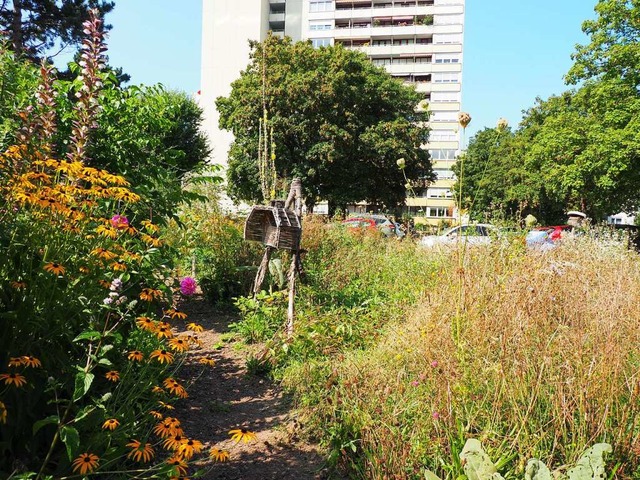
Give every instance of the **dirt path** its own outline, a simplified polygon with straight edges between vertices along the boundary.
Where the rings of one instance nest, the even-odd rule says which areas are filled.
[[[223,343],[220,335],[228,330],[228,323],[234,321],[232,317],[217,312],[201,296],[194,296],[192,300],[181,305],[181,309],[189,315],[188,320],[202,325],[206,330],[198,335],[203,344],[203,348],[190,353],[181,375],[184,381],[195,380],[189,390],[189,398],[177,405],[177,412],[187,436],[203,441],[208,452],[211,447],[228,450],[231,457],[229,462],[216,464],[212,462],[200,465],[211,469],[202,479],[300,480],[330,479],[324,465],[324,460],[316,446],[297,441],[293,427],[295,423],[287,399],[276,385],[266,378],[246,374],[244,353],[236,348],[233,343]],[[228,431],[235,428],[245,428],[257,434],[257,440],[247,444],[231,442]],[[216,360],[213,368],[206,368],[203,375],[198,377],[203,367],[196,362],[205,355]]]

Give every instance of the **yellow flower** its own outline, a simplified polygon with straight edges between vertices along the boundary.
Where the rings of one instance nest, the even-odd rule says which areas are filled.
[[[181,398],[187,398],[188,395],[184,387],[179,384],[174,378],[168,378],[163,381],[165,388],[169,390],[171,394],[172,393],[176,395]]]
[[[166,364],[172,363],[174,358],[172,353],[165,350],[155,350],[150,354],[150,358],[155,359],[161,363],[168,363]]]
[[[81,475],[93,472],[96,468],[98,466],[99,458],[98,456],[92,453],[83,453],[72,462],[74,472],[79,471]]]
[[[129,352],[127,358],[132,361],[140,362],[143,360],[144,356],[142,352],[137,350],[136,350]]]
[[[112,267],[114,271],[125,271],[127,270],[127,266],[125,262],[122,260],[120,259],[112,263],[111,266]]]
[[[177,450],[184,439],[182,432],[181,434],[177,434],[168,436],[163,442],[163,447],[168,450]]]
[[[5,424],[7,423],[7,411],[6,407],[4,403],[0,401],[0,423]]]
[[[193,439],[183,439],[183,440],[179,447],[178,446],[177,454],[183,458],[189,460],[194,454],[202,452],[203,445],[200,441]]]
[[[20,356],[21,363],[27,367],[36,368],[42,367],[41,361],[38,359],[32,356],[22,356],[21,358]]]
[[[151,222],[150,220],[143,220],[141,223],[148,231],[155,232],[159,230],[159,227]]]
[[[105,378],[110,381],[115,382],[119,381],[120,377],[118,372],[114,370],[110,371],[105,374]]]
[[[192,322],[192,323],[187,324],[187,329],[192,331],[195,332],[202,332],[204,329],[201,325],[197,324]]]
[[[142,317],[137,317],[136,322],[141,329],[154,332],[156,329],[156,324],[151,318],[144,316],[140,316]]]
[[[44,270],[48,272],[52,273],[56,275],[63,275],[65,272],[65,267],[60,264],[53,262],[44,265]]]
[[[154,418],[158,419],[162,419],[163,417],[162,413],[158,412],[154,410],[150,410],[152,411],[149,411],[149,414],[153,416]]]
[[[20,374],[14,373],[8,374],[0,374],[0,381],[4,381],[5,385],[14,385],[17,387],[21,387],[27,383],[25,377]]]
[[[221,450],[217,448],[212,448],[209,453],[209,457],[216,462],[225,462],[229,460],[229,452],[224,450]]]
[[[183,435],[183,430],[179,426],[180,422],[173,418],[169,417],[156,425],[153,431],[155,434],[163,438],[170,437],[168,436]]]
[[[177,318],[183,320],[187,318],[187,314],[178,310],[177,308],[170,308],[163,313],[168,316],[169,316],[173,319]]]
[[[104,225],[101,225],[97,227],[95,231],[100,235],[113,239],[114,239],[118,236],[117,230],[108,226]]]
[[[155,331],[156,334],[159,339],[165,338],[169,338],[173,337],[173,333],[171,330],[169,325],[165,324],[162,324],[158,325]]]
[[[148,288],[143,288],[139,296],[141,300],[150,302],[154,300],[154,298],[158,298],[159,299],[163,298],[163,294],[161,290],[154,289]]]
[[[212,359],[207,357],[203,357],[198,360],[198,362],[201,364],[210,366],[214,366],[215,364],[215,360]]]
[[[151,444],[147,443],[143,444],[137,440],[133,440],[125,446],[132,448],[127,457],[139,462],[142,461],[145,463],[150,461],[154,455],[154,451]]]
[[[8,365],[10,367],[15,367],[22,366],[23,364],[23,362],[22,357],[10,357],[10,359]]]
[[[171,405],[162,401],[159,401],[158,404],[162,407],[168,410],[173,410],[176,408]]]
[[[111,260],[115,258],[116,254],[113,253],[106,249],[101,247],[97,247],[91,251],[91,254],[105,260]]]
[[[237,442],[243,441],[244,443],[248,443],[248,442],[257,438],[255,433],[251,432],[244,428],[234,429],[229,431],[229,434],[232,436],[231,439]]]
[[[120,422],[116,419],[108,419],[103,423],[102,428],[104,429],[115,430],[120,424]]]
[[[177,456],[174,456],[167,459],[166,463],[172,466],[173,473],[175,473],[181,476],[186,475],[187,471],[187,463],[181,458]]]
[[[169,344],[170,348],[176,351],[180,352],[184,352],[188,350],[189,348],[189,343],[186,339],[178,337],[170,340],[169,339]]]
[[[157,394],[161,394],[165,393],[163,389],[162,388],[158,386],[154,386],[152,389],[152,392]]]

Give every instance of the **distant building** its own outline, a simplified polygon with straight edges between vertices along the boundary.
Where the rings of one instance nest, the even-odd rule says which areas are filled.
[[[383,66],[394,76],[414,85],[426,98],[419,108],[428,108],[432,113],[430,123],[432,129],[429,144],[424,146],[430,150],[438,180],[429,188],[419,193],[417,197],[407,199],[407,212],[430,224],[455,219],[453,192],[454,175],[451,168],[461,148],[461,137],[457,120],[461,107],[464,20],[465,0],[203,0],[201,104],[205,111],[204,127],[212,142],[214,163],[226,164],[228,150],[233,138],[229,132],[219,130],[214,101],[217,96],[229,96],[231,83],[249,63],[248,39],[263,40],[270,29],[275,35],[290,36],[294,41],[310,40],[316,48],[337,44],[366,53],[374,64]]]

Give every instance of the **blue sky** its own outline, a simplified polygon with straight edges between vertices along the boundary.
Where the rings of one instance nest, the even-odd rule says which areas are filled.
[[[499,117],[507,118],[512,126],[521,120],[521,111],[532,106],[537,95],[544,98],[567,89],[562,79],[572,63],[570,57],[576,43],[583,43],[587,40],[581,31],[581,24],[585,19],[594,17],[595,0],[467,0],[463,76],[463,109],[471,114],[473,119],[467,130],[467,138],[486,126],[493,127]],[[200,76],[201,0],[116,0],[116,7],[106,20],[114,26],[108,41],[110,64],[121,67],[132,76],[132,84],[148,84],[162,83],[167,87],[192,93],[199,90]]]

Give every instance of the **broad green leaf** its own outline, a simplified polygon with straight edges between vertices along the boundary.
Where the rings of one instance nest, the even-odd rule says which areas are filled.
[[[56,424],[59,422],[59,418],[57,415],[53,415],[43,419],[35,422],[33,426],[32,431],[33,435],[34,435],[44,426],[50,424]]]
[[[83,372],[76,373],[75,382],[75,386],[73,398],[74,402],[81,398],[87,393],[90,388],[94,378],[94,374],[87,372]]]
[[[73,342],[77,342],[81,340],[96,340],[100,338],[102,334],[100,332],[96,331],[87,331],[80,334],[75,338],[74,338]]]
[[[78,449],[80,445],[80,440],[79,435],[76,429],[70,426],[66,425],[61,428],[60,433],[60,437],[64,444],[65,444],[69,461],[73,460],[75,453]]]

